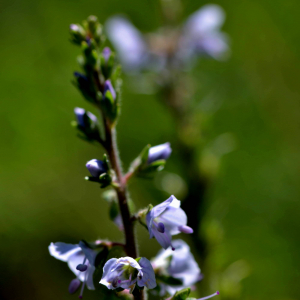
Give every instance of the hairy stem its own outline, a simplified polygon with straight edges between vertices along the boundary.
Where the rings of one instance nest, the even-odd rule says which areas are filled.
[[[138,252],[135,235],[134,226],[134,222],[131,216],[128,204],[128,193],[127,188],[126,181],[122,173],[121,163],[119,158],[116,139],[116,133],[115,129],[110,127],[110,125],[106,119],[105,122],[106,144],[106,149],[110,160],[111,166],[114,170],[116,174],[117,180],[119,185],[116,189],[121,214],[124,228],[125,238],[125,247],[127,255],[133,258],[138,258]],[[135,300],[144,300],[144,292],[139,290],[134,293]]]

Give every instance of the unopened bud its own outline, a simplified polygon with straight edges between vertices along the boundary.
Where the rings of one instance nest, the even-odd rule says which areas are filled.
[[[105,165],[101,160],[94,159],[87,162],[86,166],[89,171],[93,177],[98,177],[102,174],[107,172],[107,168],[106,170]]]
[[[166,160],[171,154],[172,150],[170,146],[170,143],[163,143],[165,144],[158,145],[150,148],[149,150],[148,161],[147,160],[148,164],[150,164],[158,160]]]

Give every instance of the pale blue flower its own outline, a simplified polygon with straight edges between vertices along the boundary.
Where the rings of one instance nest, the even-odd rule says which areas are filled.
[[[95,270],[95,260],[97,252],[87,247],[83,242],[79,242],[79,244],[68,244],[60,242],[55,243],[51,243],[48,249],[49,249],[50,255],[61,261],[67,262],[70,269],[77,276],[76,280],[72,280],[69,287],[69,292],[74,293],[78,289],[79,285],[78,280],[83,281],[81,292],[79,297],[82,297],[83,290],[85,285],[90,289],[93,290],[95,289],[93,282],[93,274]]]
[[[190,248],[184,241],[180,240],[174,240],[172,243],[176,251],[172,251],[170,248],[166,250],[160,250],[155,258],[151,260],[154,271],[178,279],[182,281],[182,285],[170,285],[163,283],[159,283],[160,289],[160,294],[164,295],[166,291],[171,295],[175,294],[175,292],[185,288],[193,286],[197,282],[201,280],[201,273],[200,269],[191,252],[190,253]]]
[[[86,163],[86,166],[89,172],[91,173],[92,177],[98,178],[100,175],[107,172],[107,170],[103,161],[95,159],[92,159]]]
[[[172,195],[172,196],[165,201],[151,209],[146,216],[146,221],[150,236],[150,238],[155,237],[156,239],[163,248],[167,249],[170,245],[174,251],[175,249],[172,244],[172,236],[180,233],[181,232],[189,234],[193,233],[193,229],[187,226],[187,217],[184,211],[180,207],[181,202]]]
[[[224,22],[225,18],[225,14],[223,10],[219,5],[209,4],[204,6],[191,15],[186,22],[183,28],[183,33],[180,40],[179,47],[179,54],[184,59],[190,59],[194,55],[205,54],[215,59],[222,59],[229,49],[226,35],[220,31],[220,29]]]
[[[146,286],[148,289],[152,289],[156,287],[156,283],[155,276],[152,266],[148,259],[143,257],[136,260],[130,257],[122,257],[118,259],[116,258],[109,259],[104,266],[103,270],[103,274],[100,283],[104,285],[109,289],[114,289],[118,288],[129,289],[131,293],[134,289],[136,284],[140,287]]]
[[[147,163],[150,164],[155,161],[160,160],[166,160],[171,154],[172,150],[170,146],[170,143],[164,143],[150,148],[149,150],[148,159]]]
[[[105,26],[111,41],[114,45],[117,50],[123,65],[124,69],[128,71],[139,70],[145,64],[147,56],[147,47],[144,39],[142,35],[139,30],[134,27],[134,25],[124,17],[117,16],[109,19]]]

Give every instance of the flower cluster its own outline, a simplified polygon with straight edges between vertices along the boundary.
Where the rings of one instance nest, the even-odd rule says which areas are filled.
[[[102,159],[93,159],[86,162],[86,167],[91,176],[87,176],[86,180],[99,184],[101,188],[108,188],[103,197],[108,202],[110,219],[115,222],[124,234],[125,243],[99,240],[92,243],[81,241],[77,244],[68,244],[60,242],[49,244],[49,254],[59,260],[66,262],[76,277],[70,282],[69,291],[72,295],[81,287],[79,298],[83,296],[84,286],[92,290],[103,287],[104,293],[118,292],[120,297],[125,293],[131,293],[136,300],[144,299],[143,293],[148,290],[163,297],[170,297],[175,300],[186,300],[192,287],[201,279],[200,269],[187,244],[181,240],[172,241],[172,236],[182,233],[193,234],[193,229],[187,225],[187,216],[181,207],[181,202],[172,195],[166,200],[156,206],[150,205],[146,208],[136,212],[132,200],[128,197],[127,183],[133,177],[151,178],[164,167],[172,152],[171,146],[169,142],[153,146],[147,145],[132,162],[127,173],[123,174],[116,144],[116,127],[120,109],[119,101],[120,83],[120,69],[115,60],[115,55],[109,48],[104,46],[104,38],[101,25],[93,15],[81,24],[70,25],[71,41],[80,47],[82,53],[78,60],[83,72],[75,72],[74,84],[80,91],[87,102],[99,111],[99,119],[92,113],[82,108],[74,108],[76,121],[72,123],[78,129],[81,138],[91,143],[100,144],[105,153]],[[185,60],[193,55],[186,50],[194,52],[203,51],[216,58],[226,47],[223,36],[219,31],[223,16],[222,11],[216,6],[209,6],[189,18],[183,28],[183,33],[178,39],[178,55]],[[119,48],[121,57],[126,67],[140,68],[149,58],[151,50],[147,48],[140,33],[127,20],[118,18],[109,21],[108,30],[111,34],[112,40]],[[151,261],[138,255],[134,226],[137,220],[148,230],[150,238],[155,238],[163,249]],[[157,53],[157,57],[163,58],[165,53]],[[214,296],[216,293],[203,299]]]

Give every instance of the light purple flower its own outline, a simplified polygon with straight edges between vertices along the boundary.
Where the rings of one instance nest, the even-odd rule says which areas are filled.
[[[220,31],[220,29],[224,22],[225,18],[225,14],[223,10],[219,5],[209,4],[204,6],[189,17],[183,28],[183,32],[179,44],[179,55],[182,59],[189,60],[193,56],[199,54],[205,54],[215,59],[222,59],[229,49],[226,35]]]
[[[103,161],[95,159],[92,159],[86,163],[86,166],[89,172],[91,173],[92,177],[96,177],[97,178],[102,174],[107,172],[107,170]]]
[[[131,293],[134,289],[136,284],[140,287],[146,286],[148,289],[152,289],[156,287],[156,283],[155,276],[152,266],[148,259],[143,257],[136,260],[130,257],[122,257],[118,259],[116,258],[109,259],[104,266],[103,270],[103,274],[100,283],[104,285],[109,289],[115,289],[120,287],[124,289],[129,289]]]
[[[93,274],[95,270],[95,260],[97,252],[89,248],[82,242],[78,244],[70,244],[59,242],[55,243],[51,243],[48,248],[51,256],[55,257],[57,259],[68,263],[68,265],[71,270],[76,276],[77,278],[71,281],[69,288],[69,293],[74,293],[78,289],[79,285],[78,279],[83,282],[80,296],[81,298],[85,284],[89,289],[94,290],[95,288],[93,282]],[[85,271],[79,271],[83,269]]]
[[[187,226],[187,217],[184,211],[180,207],[181,202],[172,195],[172,196],[165,201],[151,209],[146,216],[146,221],[150,236],[150,238],[155,237],[156,239],[163,248],[166,249],[171,245],[172,250],[176,250],[172,244],[172,236],[180,233],[181,232],[191,234],[189,233],[193,233],[193,229]]]
[[[90,121],[90,123],[97,123],[98,121],[96,116],[90,112],[86,112],[86,110],[82,108],[76,107],[74,110],[74,111],[76,118],[77,122],[80,126],[85,128],[86,127],[90,125],[89,123],[88,125],[86,118],[85,120],[85,116],[86,114]]]
[[[155,271],[162,272],[168,276],[178,279],[182,280],[182,285],[173,286],[162,283],[159,284],[161,289],[161,295],[165,294],[165,290],[171,295],[175,294],[175,292],[180,290],[184,288],[190,287],[197,282],[201,280],[200,269],[192,254],[191,254],[189,246],[185,242],[181,240],[174,240],[173,245],[176,251],[172,251],[170,248],[166,250],[160,250],[155,258],[151,260],[152,265]]]
[[[166,160],[171,154],[172,150],[170,146],[170,143],[163,143],[165,144],[158,145],[150,148],[149,151],[148,160],[148,164],[150,164],[155,161],[160,160]]]
[[[147,56],[147,47],[143,37],[141,33],[124,17],[116,16],[108,20],[106,24],[106,29],[111,41],[115,47],[118,52],[121,61],[125,70],[129,71],[140,70],[145,63]]]

